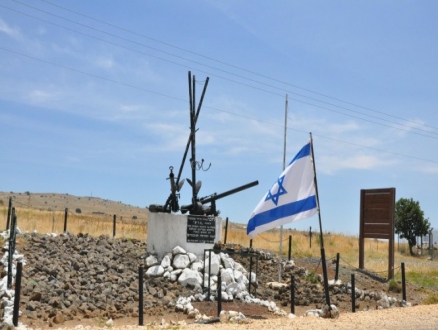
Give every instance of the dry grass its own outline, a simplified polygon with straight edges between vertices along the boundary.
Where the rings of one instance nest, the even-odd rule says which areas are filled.
[[[60,234],[64,232],[65,215],[65,211],[51,211],[22,208],[16,208],[18,227],[21,231],[28,232],[36,231],[40,233],[55,233]],[[114,230],[114,219],[112,215],[98,214],[79,214],[67,212],[67,231],[74,234],[83,233],[87,233],[94,236],[106,235],[113,236]],[[131,219],[125,220],[116,217],[116,237],[122,237],[142,240],[146,240],[147,232],[147,221],[143,219],[135,220]],[[5,223],[7,216],[7,208],[2,207],[0,210],[4,215]],[[5,224],[3,228],[6,228],[6,222]]]
[[[424,251],[424,256],[410,256],[407,244],[399,244],[395,242],[394,265],[394,272],[396,280],[401,278],[401,262],[405,264],[406,274],[414,279],[418,277],[419,284],[426,284],[427,287],[434,287],[438,290],[438,264],[436,260],[428,261],[427,256],[428,251]],[[349,236],[341,234],[326,233],[323,235],[325,255],[327,260],[335,259],[338,252],[340,255],[340,264],[353,268],[359,268],[359,238],[354,236]],[[320,240],[319,233],[313,233],[311,238],[308,232],[285,229],[282,235],[282,254],[287,257],[289,250],[289,236],[292,236],[292,244],[291,251],[292,257],[311,257],[320,258],[321,254]],[[375,273],[382,277],[387,277],[388,273],[388,241],[383,241],[375,239],[365,239],[365,258],[364,263],[366,269]],[[255,248],[273,251],[279,255],[280,249],[280,230],[276,229],[258,235],[253,239],[252,246]],[[246,234],[246,230],[242,225],[229,224],[227,236],[227,243],[231,243],[240,244],[244,246],[249,246],[250,242]]]
[[[67,225],[67,230],[73,234],[86,233],[95,236],[105,235],[113,236],[113,217],[111,213],[118,210],[125,215],[116,215],[116,237],[146,240],[147,234],[147,213],[140,209],[124,205],[119,203],[92,198],[81,198],[66,195],[57,199],[69,202],[72,209],[78,205],[85,209],[90,209],[89,213],[76,213],[68,210]],[[54,233],[61,234],[64,230],[64,204],[51,206],[50,211],[46,209],[29,207],[20,203],[16,210],[19,229],[25,232]],[[395,244],[395,279],[401,279],[400,264],[404,262],[407,275],[412,282],[430,288],[438,289],[438,265],[436,259],[432,261],[427,261],[427,256],[409,256],[407,245]],[[340,264],[350,268],[358,268],[359,244],[358,237],[332,233],[325,233],[323,237],[326,259],[330,260],[335,258],[337,253],[340,253]],[[292,258],[309,257],[320,258],[320,238],[318,233],[313,233],[312,237],[306,232],[284,229],[282,236],[282,255],[287,257],[289,249],[289,236],[292,236]],[[365,239],[365,268],[386,278],[388,270],[388,242],[374,239]],[[280,230],[276,229],[258,235],[251,244],[254,248],[271,251],[279,255],[280,239]],[[251,243],[246,234],[246,230],[243,225],[229,223],[227,237],[227,243],[233,243],[248,247]],[[4,220],[0,222],[0,226],[6,229],[7,206],[4,202],[0,207],[0,214]],[[48,196],[54,201],[57,197],[53,195],[33,196],[33,200],[41,199],[40,203],[45,203]],[[222,241],[224,241],[225,230],[223,230]],[[92,204],[78,204],[79,202]]]

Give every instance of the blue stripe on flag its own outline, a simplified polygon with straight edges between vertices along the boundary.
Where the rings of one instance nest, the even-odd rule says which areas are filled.
[[[255,215],[254,217],[249,220],[247,228],[247,235],[255,229],[255,228],[277,220],[287,217],[295,215],[313,209],[317,207],[316,199],[315,195],[308,197],[305,199],[280,206]]]
[[[296,155],[289,164],[289,165],[293,163],[294,162],[299,159],[310,155],[311,151],[311,146],[310,141],[308,144],[302,147],[302,148]]]

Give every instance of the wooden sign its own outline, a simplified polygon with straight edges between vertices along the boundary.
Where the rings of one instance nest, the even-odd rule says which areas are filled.
[[[389,252],[388,275],[388,279],[393,278],[394,274],[394,227],[395,199],[395,188],[385,188],[381,189],[377,189],[361,190],[360,213],[360,225],[359,248],[359,268],[364,269],[364,238],[389,239]]]

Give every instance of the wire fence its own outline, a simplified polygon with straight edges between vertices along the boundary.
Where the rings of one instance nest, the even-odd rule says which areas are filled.
[[[116,214],[111,214],[105,213],[110,211],[101,206],[97,207],[95,211],[83,213],[80,207],[67,208],[61,209],[52,205],[43,206],[39,205],[36,207],[29,202],[24,202],[23,199],[9,198],[10,203],[13,208],[18,219],[18,228],[23,232],[32,232],[60,234],[67,231],[74,234],[85,233],[89,233],[95,236],[106,235],[111,236],[126,237],[145,240],[147,233],[147,211],[141,211],[131,208],[135,211],[127,211],[123,212],[126,207],[120,207],[120,212]],[[0,206],[0,210],[3,208],[5,223],[3,228],[8,229],[10,217],[9,205],[5,205],[3,200]],[[110,210],[114,210],[113,206]]]
[[[42,233],[62,233],[66,231],[76,234],[81,233],[92,233],[96,236],[103,235],[134,238],[146,240],[147,236],[147,215],[129,213],[107,214],[99,210],[91,213],[83,213],[75,207],[55,210],[53,206],[41,207],[31,210],[27,201],[13,199],[13,203],[18,219],[19,230],[30,232],[35,230]],[[285,229],[284,236],[280,239],[279,231],[267,232],[257,236],[257,242],[251,242],[246,235],[246,229],[245,225],[228,222],[227,227],[228,233],[238,233],[242,237],[238,240],[246,239],[242,245],[248,247],[253,243],[253,248],[287,260],[290,254],[292,259],[297,258],[311,258],[316,266],[309,271],[314,274],[320,271],[321,261],[319,253],[320,241],[319,232],[297,232]],[[345,258],[340,258],[338,267],[339,271],[338,276],[348,277],[351,272],[355,272],[359,268],[355,261],[350,261]],[[375,240],[368,240],[366,249],[384,253],[387,249],[386,243]],[[387,267],[376,266],[369,271],[378,276],[387,275]],[[336,257],[327,257],[326,261],[329,265],[335,263]],[[7,206],[3,203],[2,208],[7,219]],[[330,241],[330,234],[327,234],[329,246],[338,243]],[[301,236],[301,242],[296,242],[298,236]],[[282,251],[278,249],[281,242],[283,246]],[[395,267],[393,271],[399,271],[401,267]],[[315,237],[312,248],[312,233]],[[283,244],[290,240],[290,246]]]

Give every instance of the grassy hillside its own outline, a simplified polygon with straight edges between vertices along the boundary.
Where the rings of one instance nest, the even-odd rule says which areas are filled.
[[[68,208],[67,219],[67,230],[76,234],[80,232],[96,235],[113,235],[113,223],[114,215],[116,215],[116,224],[117,236],[123,236],[141,239],[145,239],[147,222],[149,212],[147,208],[141,208],[114,201],[93,197],[85,196],[77,196],[66,194],[44,193],[36,193],[24,192],[20,193],[8,192],[0,192],[0,211],[3,216],[0,222],[0,229],[6,228],[6,222],[9,199],[12,196],[12,204],[15,208],[18,221],[18,227],[24,231],[37,231],[41,233],[62,233],[64,229],[65,209]]]
[[[141,208],[95,197],[80,197],[67,194],[37,193],[12,193],[0,192],[0,230],[6,228],[6,222],[9,197],[12,197],[18,220],[18,227],[25,232],[37,231],[41,233],[63,233],[64,227],[65,208],[68,208],[68,219],[67,230],[73,234],[87,233],[93,236],[106,235],[113,236],[113,215],[116,215],[116,237],[133,238],[146,241],[147,235],[147,221],[149,212],[147,208]],[[289,235],[292,239],[292,258],[307,257],[320,258],[319,234],[315,232],[311,239],[308,232],[303,232],[292,230],[284,230],[281,237],[278,228],[258,235],[252,242],[254,248],[268,250],[275,254],[279,254],[280,239],[282,243],[282,254],[287,257],[289,246]],[[401,279],[400,264],[404,261],[409,279],[419,285],[438,292],[438,255],[432,260],[428,260],[427,251],[422,255],[413,257],[408,255],[408,246],[395,244],[395,279]],[[337,233],[324,233],[324,244],[327,261],[332,261],[339,252],[342,265],[352,268],[357,268],[359,251],[358,237],[345,235]],[[382,277],[386,277],[388,268],[388,242],[375,239],[365,239],[365,268],[378,274]],[[250,245],[244,225],[229,222],[226,243],[231,244]],[[222,242],[225,242],[225,230],[222,230]],[[433,293],[433,302],[438,301],[438,297]]]
[[[76,213],[76,209],[79,208],[82,214],[105,214],[111,216],[115,214],[126,219],[132,219],[133,215],[139,218],[143,218],[146,220],[149,212],[147,208],[142,208],[124,204],[123,203],[89,196],[77,196],[66,194],[47,193],[13,192],[0,192],[0,203],[7,207],[10,197],[12,197],[13,205],[17,208],[24,208],[50,212],[55,211],[64,211],[66,207],[72,212]]]

